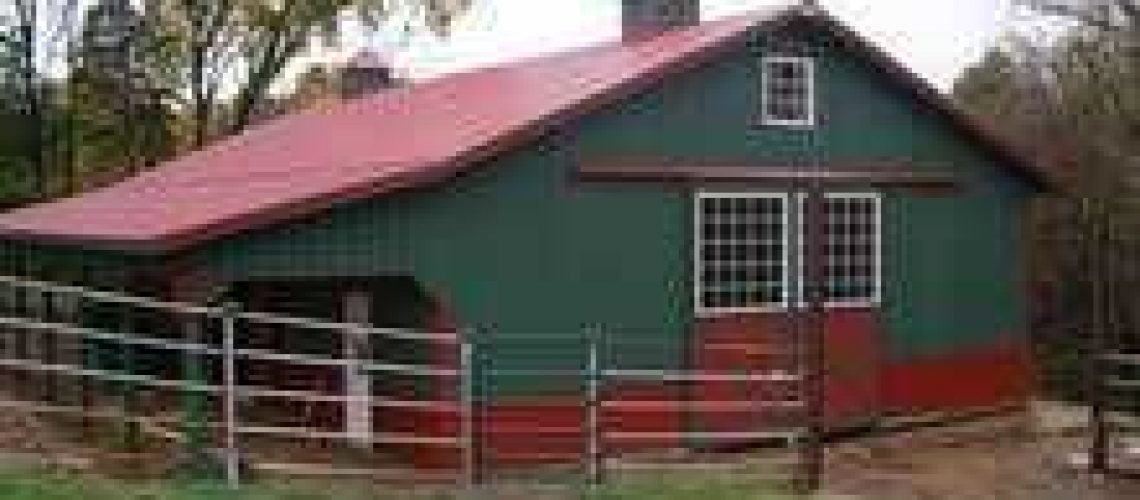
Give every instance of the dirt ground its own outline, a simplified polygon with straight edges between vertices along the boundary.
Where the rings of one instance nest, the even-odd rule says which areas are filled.
[[[1008,416],[853,438],[829,446],[825,493],[818,496],[822,500],[858,499],[877,500],[948,499],[1073,500],[1140,500],[1140,479],[1093,476],[1074,464],[1088,444],[1081,410],[1046,405],[1027,416]],[[0,409],[0,461],[7,462],[17,456],[40,456],[58,465],[91,471],[103,460],[76,451],[34,418]],[[555,487],[520,496],[510,488],[490,487],[492,498],[582,498],[570,488]],[[764,474],[763,466],[776,452],[759,451],[754,454],[722,460],[736,461],[751,474]],[[698,474],[680,471],[662,475],[664,483],[684,485]],[[759,498],[737,488],[729,497],[708,492],[706,500]],[[687,496],[652,496],[644,498],[682,498]]]
[[[828,491],[835,496],[881,500],[908,499],[1109,500],[1140,499],[1140,480],[1093,476],[1073,463],[1080,458],[1088,441],[1074,431],[1038,426],[1030,433],[1019,422],[1008,419],[993,419],[983,421],[867,439],[841,444],[831,450],[826,481]]]
[[[816,496],[820,500],[941,500],[1140,500],[1140,480],[1092,475],[1077,463],[1083,456],[1089,443],[1083,410],[1045,406],[1031,413],[971,420],[945,425],[919,427],[871,436],[859,436],[833,443],[828,450],[824,492]],[[783,453],[759,451],[737,459],[745,464],[729,476],[711,480],[697,472],[681,469],[674,473],[649,476],[691,492],[686,484],[746,483],[772,471],[771,463],[788,464],[775,456]],[[700,497],[706,500],[775,498],[770,495],[749,493],[748,488],[730,487],[719,493],[712,488],[701,490]],[[572,495],[517,493],[506,494],[500,488],[495,498],[524,499],[547,499],[580,498]],[[671,499],[694,498],[687,494],[664,493],[637,498]],[[769,474],[775,481],[787,481],[787,469],[782,474]]]

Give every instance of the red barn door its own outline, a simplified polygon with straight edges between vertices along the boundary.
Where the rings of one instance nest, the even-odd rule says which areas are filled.
[[[800,374],[807,341],[816,335],[795,311],[803,278],[799,263],[804,249],[802,198],[785,193],[745,192],[701,192],[696,199],[695,230],[696,318],[694,335],[694,368],[707,373],[770,374]],[[875,415],[879,396],[879,357],[881,337],[877,306],[880,293],[880,201],[876,194],[829,194],[824,197],[824,228],[822,240],[828,303],[824,315],[826,362],[826,418],[830,424],[852,423]],[[802,382],[757,380],[711,380],[700,383],[699,396],[709,402],[753,401],[753,407],[705,405],[697,424],[712,432],[736,432],[802,425],[805,411]]]

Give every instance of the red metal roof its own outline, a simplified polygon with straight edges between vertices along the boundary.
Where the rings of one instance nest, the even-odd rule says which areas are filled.
[[[149,251],[168,251],[325,209],[334,204],[449,179],[479,161],[544,132],[553,124],[581,115],[713,56],[762,20],[780,17],[751,15],[721,20],[642,39],[617,41],[595,47],[447,77],[409,87],[390,90],[326,110],[310,112],[278,119],[109,187],[71,198],[28,207],[0,215],[0,237]]]

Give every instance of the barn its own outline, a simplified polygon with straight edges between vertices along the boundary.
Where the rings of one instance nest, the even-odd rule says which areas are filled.
[[[581,353],[554,345],[586,330],[603,332],[623,366],[729,372],[793,362],[801,346],[796,319],[815,289],[821,298],[827,376],[826,413],[831,425],[864,424],[889,415],[1004,407],[1025,401],[1033,378],[1027,343],[1027,201],[1050,186],[1038,167],[985,131],[930,85],[818,7],[789,7],[700,23],[699,1],[626,1],[623,37],[612,42],[397,88],[278,119],[100,190],[0,215],[6,274],[124,291],[183,302],[236,301],[249,310],[460,334],[477,339],[491,365],[521,369],[577,364]],[[515,377],[482,389],[489,436],[539,424],[574,426],[582,417],[583,398],[574,381],[555,377]],[[702,416],[698,404],[614,417],[635,429],[731,428],[755,421],[739,416]],[[706,380],[686,392],[686,401],[748,398],[776,388]],[[404,410],[368,416],[376,427],[447,427],[455,424],[436,414]],[[633,382],[614,389],[613,399],[678,398],[660,384]],[[442,366],[455,361],[441,347],[375,346],[367,352],[402,352]],[[295,373],[373,394],[402,384]],[[242,343],[285,342],[279,333],[250,331]],[[311,349],[340,349],[336,343],[313,338],[288,338]],[[525,441],[498,450],[525,462]],[[798,417],[770,415],[770,426]],[[420,384],[416,391],[447,390]]]

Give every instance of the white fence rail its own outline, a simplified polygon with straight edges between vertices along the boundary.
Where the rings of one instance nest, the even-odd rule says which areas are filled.
[[[448,332],[425,332],[342,323],[172,302],[71,286],[0,276],[0,394],[28,392],[20,377],[40,377],[31,397],[0,401],[0,407],[44,415],[63,414],[135,425],[144,431],[184,445],[192,439],[170,426],[177,424],[206,431],[205,444],[221,447],[225,480],[234,486],[241,481],[242,463],[265,470],[313,469],[308,467],[260,462],[246,440],[265,436],[303,441],[337,442],[354,446],[405,445],[451,449],[457,460],[456,479],[469,485],[482,480],[487,437],[484,420],[489,397],[483,384],[496,377],[570,377],[583,381],[584,412],[580,431],[585,440],[580,459],[584,472],[594,481],[602,480],[609,446],[628,441],[667,440],[733,441],[778,438],[795,441],[801,430],[743,429],[720,431],[685,429],[674,431],[608,430],[602,412],[618,409],[635,413],[657,411],[679,405],[705,413],[718,411],[803,410],[801,398],[721,400],[615,400],[605,398],[607,384],[628,381],[668,384],[729,383],[797,383],[802,377],[796,370],[765,370],[742,373],[717,373],[692,370],[628,368],[605,363],[596,332],[582,335],[586,342],[584,366],[572,369],[504,369],[479,365],[479,348],[470,337]],[[337,348],[318,353],[248,347],[241,334],[247,329],[272,327],[330,334],[342,343],[361,336],[422,343],[454,350],[452,366],[379,359],[372,355],[352,360]],[[292,367],[325,368],[348,377],[348,370],[357,370],[369,378],[400,377],[429,382],[442,389],[427,398],[393,394],[349,394],[347,380],[341,388],[301,388],[249,382],[248,366],[256,361]],[[330,405],[343,412],[343,423],[336,430],[307,421],[297,425],[262,421],[242,410],[246,404],[263,400]],[[458,426],[443,436],[426,429],[377,432],[371,410],[409,409],[452,415]],[[143,389],[165,390],[183,400],[196,394],[204,399],[179,407],[180,418],[145,408],[138,402],[115,405],[116,401],[131,401]],[[116,397],[58,401],[68,380],[80,381],[80,393],[113,393]],[[367,407],[368,426],[350,425],[351,408]],[[532,436],[565,433],[566,429],[543,428],[537,424],[521,433]],[[147,357],[158,360],[158,368],[140,368]],[[328,470],[337,475],[355,469],[330,465]],[[183,373],[170,375],[175,364]]]

